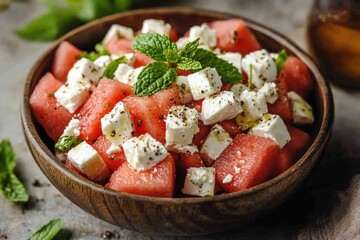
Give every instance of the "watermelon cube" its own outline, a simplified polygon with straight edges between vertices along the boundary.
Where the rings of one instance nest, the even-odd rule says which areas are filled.
[[[278,99],[272,104],[268,104],[268,109],[269,113],[275,114],[280,116],[283,120],[292,120],[293,116],[292,115],[292,109],[290,100],[287,94],[288,90],[283,78],[282,79],[282,75],[278,75],[280,76],[276,79],[276,83],[278,90]]]

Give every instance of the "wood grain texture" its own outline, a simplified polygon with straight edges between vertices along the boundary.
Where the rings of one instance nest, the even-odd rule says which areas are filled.
[[[96,43],[100,41],[110,26],[115,22],[136,29],[140,29],[143,20],[149,18],[163,19],[171,24],[182,35],[190,26],[215,20],[239,17],[233,15],[186,8],[160,8],[152,9],[131,11],[107,17],[85,25],[69,33],[60,39],[47,51],[43,55],[32,69],[25,84],[23,101],[21,109],[23,129],[29,147],[38,165],[51,182],[57,188],[68,198],[81,208],[93,215],[113,224],[133,230],[153,235],[168,235],[179,236],[207,234],[226,230],[248,222],[268,212],[286,200],[302,183],[317,162],[329,140],[331,132],[333,117],[333,105],[331,89],[309,57],[289,40],[271,30],[253,22],[247,20],[248,24],[263,47],[271,51],[277,51],[284,48],[292,55],[296,55],[305,62],[310,70],[315,81],[315,87],[313,97],[316,121],[311,132],[313,142],[310,148],[294,166],[279,176],[265,183],[239,193],[225,194],[209,198],[179,198],[175,199],[146,197],[116,192],[105,188],[71,172],[60,162],[56,159],[53,153],[53,144],[35,121],[29,107],[29,97],[40,78],[50,68],[55,50],[61,41],[66,40],[72,43],[81,49],[89,49]]]

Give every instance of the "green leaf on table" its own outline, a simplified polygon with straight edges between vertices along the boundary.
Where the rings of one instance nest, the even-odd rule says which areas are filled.
[[[13,149],[9,140],[2,140],[0,143],[0,173],[9,172],[13,172],[14,169],[16,165],[15,153],[14,153]]]
[[[57,218],[52,220],[46,224],[44,225],[33,234],[28,240],[50,240],[54,238],[59,232],[63,227],[64,224],[62,220]]]
[[[179,63],[177,65],[178,68],[182,70],[189,70],[194,72],[202,69],[202,66],[200,62],[198,61],[183,57]]]
[[[128,62],[125,56],[122,57],[117,59],[111,62],[106,68],[103,74],[103,77],[106,77],[110,79],[114,79],[114,74],[119,65],[119,64]]]
[[[68,151],[72,148],[76,146],[82,142],[83,140],[80,139],[74,136],[70,136],[64,135],[66,136],[61,136],[57,142],[56,141],[55,148],[57,149],[64,153]]]
[[[16,176],[16,175],[11,172],[2,172],[4,173],[0,173],[0,190],[7,199],[13,202],[26,202],[29,200],[29,196],[24,186]]]
[[[177,47],[175,43],[170,40],[169,38],[164,35],[163,35],[156,33],[142,33],[138,35],[132,40],[132,48],[148,56],[157,61],[166,61],[166,58],[164,54],[164,51],[169,49],[175,51],[177,51]]]
[[[278,56],[275,61],[276,62],[277,72],[280,72],[283,67],[288,56],[286,51],[287,50],[283,49],[278,53]]]
[[[113,4],[112,6],[112,1],[106,0],[78,0],[79,2],[79,11],[77,11],[77,15],[76,16],[80,19],[87,22],[92,20],[98,18],[114,13]]]
[[[167,64],[160,62],[153,62],[146,66],[138,76],[138,80],[135,84],[135,95],[140,96],[148,96],[152,95],[157,92],[166,88],[176,81],[176,77],[177,73],[174,69],[169,67]]]

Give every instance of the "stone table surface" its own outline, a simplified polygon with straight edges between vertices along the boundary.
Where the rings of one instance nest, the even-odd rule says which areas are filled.
[[[12,29],[22,25],[45,10],[34,1],[13,1],[9,9],[0,13],[0,139],[10,139],[15,149],[18,161],[16,172],[27,188],[31,197],[30,202],[24,205],[13,204],[0,195],[0,239],[25,239],[43,224],[54,218],[60,217],[64,220],[66,232],[70,233],[72,239],[102,239],[105,231],[114,233],[113,239],[176,239],[163,237],[152,237],[110,225],[88,214],[73,204],[51,185],[35,163],[26,145],[21,129],[19,109],[24,82],[31,65],[51,43],[31,43],[20,40],[12,33]],[[360,168],[360,92],[351,92],[332,86],[335,103],[335,119],[332,139],[324,157],[302,188],[291,199],[268,215],[252,223],[227,232],[206,236],[195,237],[190,239],[340,239],[360,239]],[[242,15],[276,29],[289,37],[306,50],[305,29],[306,17],[312,2],[311,0],[222,0],[195,0],[177,1],[176,4],[229,12]],[[40,183],[35,185],[36,180]]]

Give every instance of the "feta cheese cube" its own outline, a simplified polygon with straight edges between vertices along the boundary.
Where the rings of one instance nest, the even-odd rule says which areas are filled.
[[[211,167],[202,167],[196,168],[192,167],[187,170],[187,174],[185,180],[184,186],[182,190],[183,193],[188,195],[199,196],[214,196],[215,192],[215,168]]]
[[[152,32],[157,33],[163,35],[169,36],[170,34],[171,29],[171,25],[167,23],[166,24],[163,20],[151,19],[147,19],[143,21],[142,29],[141,32],[143,33],[147,33]]]
[[[112,39],[116,37],[117,38],[126,38],[130,40],[133,38],[134,34],[134,32],[132,28],[127,27],[117,24],[113,24],[108,31],[103,40],[102,43],[105,45]]]
[[[111,111],[102,118],[101,119],[101,123],[102,131],[105,136],[109,141],[115,145],[119,145],[123,143],[132,137],[134,132],[132,119],[129,112],[125,106],[123,102],[118,102]]]
[[[159,142],[147,133],[138,137],[134,137],[128,140],[122,144],[123,148],[127,161],[135,170],[140,171],[146,170],[151,168],[157,165],[161,161],[167,157],[168,153],[165,147]]]
[[[226,148],[231,144],[232,140],[230,136],[220,125],[216,124],[211,128],[211,129],[202,146],[200,150],[200,154],[204,154],[208,157],[213,161],[215,161]]]
[[[93,63],[100,67],[102,71],[102,75],[108,65],[111,63],[112,59],[112,57],[108,55],[104,55],[99,57],[93,62]]]
[[[216,39],[216,31],[213,29],[209,28],[206,24],[202,24],[201,26],[194,26],[190,28],[189,33],[189,41],[193,41],[199,38],[199,44],[207,46],[211,48],[216,47],[217,42]]]
[[[201,119],[205,125],[210,125],[224,120],[231,119],[235,117],[242,112],[242,108],[239,101],[235,96],[233,92],[229,91],[223,91],[218,94],[213,95],[205,98],[202,104]]]
[[[89,86],[88,82],[81,81],[77,81],[79,82],[71,83],[66,83],[59,88],[54,94],[55,98],[56,98],[58,103],[63,106],[72,114],[87,100],[90,94],[90,84]]]
[[[231,174],[227,174],[224,178],[222,182],[222,183],[226,184],[232,182],[233,178],[233,175]]]
[[[241,65],[242,55],[238,53],[232,52],[227,52],[223,54],[220,54],[217,56],[227,61],[237,68],[239,71],[240,73],[241,71]]]
[[[240,98],[242,92],[249,89],[248,88],[246,85],[245,85],[241,83],[237,83],[235,84],[231,87],[230,91],[232,91],[236,97]]]
[[[204,69],[195,73],[188,75],[188,80],[190,87],[191,92],[195,101],[206,97],[216,93],[219,93],[222,86],[221,78],[220,77],[217,72],[215,68],[210,68],[208,67]]]
[[[265,95],[266,102],[270,103],[271,104],[275,103],[278,98],[278,92],[276,84],[273,82],[266,82],[258,91],[258,93],[261,93]]]
[[[199,131],[198,124],[198,113],[196,109],[192,109],[182,105],[178,106],[173,106],[169,109],[168,114],[165,121],[166,125],[166,145],[169,146],[177,144],[180,145],[187,145],[192,143],[193,136]]]
[[[269,114],[265,114],[261,119],[255,126],[251,128],[248,134],[266,138],[269,138],[273,140],[278,144],[280,148],[283,148],[291,139],[291,137],[283,120],[277,115]]]
[[[277,74],[277,70],[275,61],[273,59],[266,50],[262,50],[254,51],[245,56],[242,60],[242,70],[246,72],[247,76],[252,76],[252,84],[259,88],[266,82],[271,82],[275,81]],[[252,74],[250,74],[250,67],[252,70]]]
[[[115,70],[114,75],[114,79],[119,81],[120,82],[134,86],[138,79],[139,74],[140,74],[144,67],[135,68],[135,69],[127,64],[123,63],[122,63],[120,64],[119,64],[117,69]]]
[[[192,154],[198,152],[198,149],[196,145],[191,144],[187,145],[183,145],[175,144],[176,145],[166,146],[167,150],[178,153]]]
[[[84,58],[79,59],[70,70],[67,76],[67,83],[72,84],[79,82],[89,82],[89,84],[95,83],[93,84],[96,84],[102,76],[104,69],[105,71],[104,67],[99,66],[93,62],[88,59]]]
[[[110,174],[110,172],[103,160],[94,148],[84,141],[78,145],[70,150],[67,155],[70,162],[79,170],[83,173],[90,179],[96,181],[102,181],[108,178]]]
[[[177,88],[178,86],[181,102],[183,104],[185,104],[190,102],[193,101],[193,97],[191,92],[190,87],[187,76],[177,76],[176,82]]]
[[[62,135],[63,136],[73,136],[78,137],[80,134],[80,130],[81,124],[80,120],[76,119],[77,118],[72,118],[65,129]]]
[[[314,117],[312,108],[310,104],[299,95],[295,92],[291,91],[287,93],[289,98],[290,98],[291,102],[293,117],[293,122],[296,124],[312,124],[314,121]]]

